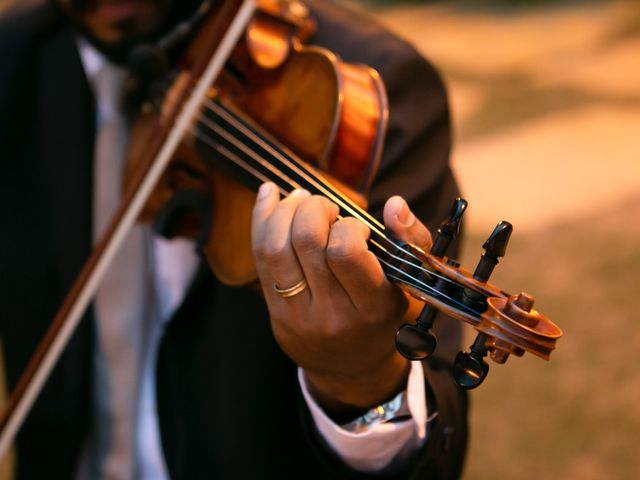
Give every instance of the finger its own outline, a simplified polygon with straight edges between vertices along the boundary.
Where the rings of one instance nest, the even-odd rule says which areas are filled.
[[[368,311],[377,312],[381,308],[396,300],[397,293],[386,278],[378,260],[368,248],[367,243],[370,233],[369,228],[356,218],[347,217],[336,222],[332,227],[327,247],[327,263],[356,308],[360,311]]]
[[[262,233],[256,233],[256,240],[254,246],[254,254],[258,273],[262,282],[265,295],[275,300],[279,298],[289,301],[294,297],[284,298],[278,295],[274,287],[281,289],[287,289],[299,283],[304,277],[291,243],[291,225],[294,214],[300,202],[311,194],[305,190],[294,190],[289,196],[275,205],[271,204],[272,199],[269,195],[257,201],[255,210],[256,226]],[[304,298],[304,290],[295,297]],[[267,205],[260,205],[262,199]]]
[[[326,250],[331,226],[335,221],[339,212],[337,206],[326,198],[318,196],[314,196],[304,200],[299,206],[295,214],[292,227],[292,243],[298,259],[306,277],[314,297],[318,299],[326,298],[330,295],[345,295],[340,290],[340,286],[326,263]]]
[[[431,233],[429,231],[410,209],[405,200],[399,196],[393,196],[387,200],[384,208],[383,215],[385,224],[400,240],[414,245],[427,252],[431,249],[432,243]]]
[[[273,182],[266,182],[261,185],[258,192],[252,215],[251,233],[252,239],[252,246],[254,250],[254,257],[256,248],[262,246],[265,231],[268,219],[278,203],[280,199],[278,188]]]

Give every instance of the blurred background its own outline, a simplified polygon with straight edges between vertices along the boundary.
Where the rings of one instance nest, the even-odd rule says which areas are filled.
[[[635,365],[640,342],[640,2],[623,0],[595,1],[551,1],[479,0],[432,2],[428,1],[368,1],[351,2],[411,42],[440,69],[449,90],[455,137],[452,163],[468,205],[462,263],[472,269],[481,253],[481,246],[497,222],[509,219],[515,227],[507,253],[491,280],[509,292],[527,291],[536,297],[536,307],[565,330],[549,363],[536,357],[510,358],[505,366],[493,364],[484,385],[471,393],[471,441],[464,479],[636,479],[640,473],[638,442],[640,438],[640,376]]]
[[[515,226],[509,249],[491,281],[507,291],[528,291],[536,297],[536,307],[565,331],[549,363],[535,357],[512,358],[503,366],[494,364],[484,385],[471,393],[471,441],[464,479],[636,479],[640,471],[637,442],[640,438],[640,379],[635,362],[640,349],[640,60],[640,2],[631,0],[551,1],[480,0],[428,2],[424,1],[348,0],[351,6],[371,15],[413,44],[439,68],[449,89],[455,139],[452,163],[468,203],[462,264],[473,269],[486,237],[500,220],[510,220]]]

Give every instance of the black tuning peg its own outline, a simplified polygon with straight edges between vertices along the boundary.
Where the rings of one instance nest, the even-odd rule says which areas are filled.
[[[396,334],[396,348],[404,357],[410,360],[421,360],[431,355],[434,351],[436,347],[437,341],[436,337],[430,331],[433,325],[437,311],[434,307],[427,305],[422,310],[415,324],[403,324],[398,330]]]
[[[513,226],[508,221],[501,221],[494,229],[490,236],[483,245],[484,252],[474,272],[473,277],[480,282],[487,282],[499,260],[499,258],[504,257],[509,239],[513,230]]]
[[[489,365],[484,359],[489,352],[485,346],[488,337],[484,334],[479,332],[469,352],[459,352],[454,362],[453,371],[454,380],[463,389],[473,389],[480,385],[488,375]],[[504,257],[509,239],[513,230],[512,224],[503,220],[495,228],[483,245],[484,252],[473,274],[474,279],[480,282],[487,282],[500,258]],[[479,297],[472,292],[467,292],[467,302],[479,301]]]
[[[415,324],[403,324],[396,332],[396,348],[404,357],[410,360],[421,360],[431,355],[435,350],[437,343],[436,337],[430,332],[437,314],[437,308],[427,305],[422,310]],[[462,216],[467,206],[467,201],[458,197],[454,201],[448,216],[437,231],[437,235],[430,252],[434,256],[441,257],[445,255],[448,248],[459,232]]]
[[[455,382],[462,388],[467,389],[473,389],[479,386],[483,382],[487,375],[489,370],[489,365],[484,359],[488,353],[485,344],[487,338],[484,334],[479,333],[471,347],[469,352],[459,352],[455,360],[453,367],[453,374]]]
[[[437,257],[443,257],[451,243],[456,237],[458,235],[463,214],[466,209],[468,204],[466,200],[459,197],[454,200],[448,216],[443,222],[437,232],[436,238],[431,249],[430,253]]]

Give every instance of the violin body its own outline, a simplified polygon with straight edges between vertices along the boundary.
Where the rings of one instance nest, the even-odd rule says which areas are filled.
[[[233,53],[230,63],[210,91],[209,99],[223,98],[225,103],[242,112],[246,123],[262,129],[293,153],[318,175],[323,175],[362,208],[366,208],[366,195],[375,176],[381,155],[388,114],[385,88],[377,72],[367,66],[346,64],[326,48],[301,45],[300,32],[307,34],[311,26],[297,30],[282,28],[286,23],[263,8],[257,15]],[[159,229],[167,237],[184,236],[196,239],[214,273],[225,284],[236,286],[252,283],[257,277],[251,251],[250,222],[256,192],[220,168],[206,168],[207,161],[196,147],[196,139],[190,133],[180,145],[143,211],[139,220],[149,222],[162,218]],[[135,123],[125,177],[125,189],[149,142],[175,98],[171,90],[181,88],[182,78],[178,73],[159,113],[143,108]],[[200,199],[188,209],[180,198]]]

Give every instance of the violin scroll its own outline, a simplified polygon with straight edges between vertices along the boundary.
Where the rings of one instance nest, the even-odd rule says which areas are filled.
[[[553,322],[533,308],[534,298],[526,293],[511,295],[488,283],[489,277],[505,253],[513,228],[509,222],[503,221],[497,225],[483,246],[484,251],[473,274],[461,267],[459,263],[445,256],[446,251],[459,232],[460,223],[468,202],[459,197],[454,202],[448,217],[439,228],[430,254],[423,253],[421,257],[422,263],[409,283],[401,286],[412,295],[427,303],[415,323],[402,325],[396,333],[396,348],[402,355],[411,360],[421,360],[434,353],[437,341],[431,332],[438,310],[470,324],[479,332],[469,351],[458,353],[453,366],[453,376],[457,384],[464,389],[476,388],[483,382],[489,372],[489,364],[484,360],[488,355],[495,363],[504,364],[510,355],[522,356],[526,351],[547,360],[563,332]]]
[[[525,292],[505,298],[488,298],[488,309],[477,328],[489,337],[487,345],[491,353],[491,358],[497,363],[505,363],[510,354],[521,356],[527,351],[546,360],[548,360],[562,331],[545,316],[533,309],[534,298]]]

